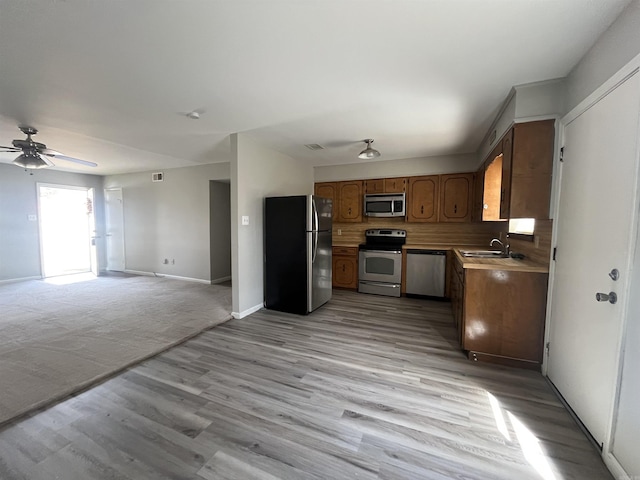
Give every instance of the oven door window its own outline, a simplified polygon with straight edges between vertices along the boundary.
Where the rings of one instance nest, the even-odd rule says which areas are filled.
[[[365,271],[366,273],[382,275],[388,275],[393,276],[395,272],[395,260],[390,258],[380,257],[370,257],[365,259]]]

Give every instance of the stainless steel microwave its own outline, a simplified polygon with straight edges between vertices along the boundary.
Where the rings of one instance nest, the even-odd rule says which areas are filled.
[[[377,217],[400,217],[405,216],[405,193],[392,193],[388,194],[364,194],[364,212],[366,216]]]

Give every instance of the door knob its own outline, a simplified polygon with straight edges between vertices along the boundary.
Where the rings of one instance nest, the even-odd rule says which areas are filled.
[[[615,292],[610,292],[609,294],[603,293],[598,292],[597,294],[596,292],[596,300],[599,302],[604,302],[608,301],[609,303],[614,304],[617,302],[617,296]]]

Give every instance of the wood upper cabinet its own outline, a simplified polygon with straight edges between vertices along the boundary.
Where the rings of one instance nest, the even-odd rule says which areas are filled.
[[[365,181],[365,194],[388,193],[402,193],[406,191],[406,187],[407,179],[403,177],[397,178],[373,179]]]
[[[473,196],[472,203],[472,208],[471,221],[475,222],[483,220],[483,200],[485,172],[484,165],[474,174]]]
[[[365,193],[368,194],[384,193],[384,179],[372,179],[368,180],[365,180]]]
[[[499,210],[501,219],[508,219],[510,215],[511,182],[511,172],[513,157],[513,129],[510,129],[503,138],[501,147],[502,157],[502,177],[500,189],[500,208]]]
[[[385,178],[384,181],[384,193],[402,193],[406,191],[407,179],[405,178]]]
[[[355,247],[333,247],[332,268],[332,283],[333,287],[340,288],[356,289],[358,281],[358,249]]]
[[[473,187],[473,173],[464,173],[460,174],[440,175],[440,210],[439,221],[444,222],[469,222],[471,219],[471,210]]]
[[[332,217],[334,221],[337,221],[339,207],[338,202],[338,191],[336,182],[325,182],[321,183],[316,183],[314,186],[314,194],[321,197],[328,198],[332,199]]]
[[[503,220],[511,218],[525,218],[548,219],[549,214],[555,128],[554,120],[539,121],[516,124],[503,136],[485,162],[485,180],[483,186],[483,220]],[[499,212],[495,203],[499,197]],[[496,170],[500,162],[501,174]]]
[[[438,175],[429,176],[409,177],[408,188],[408,196],[406,204],[407,216],[406,218],[408,222],[436,222],[438,219],[438,212],[440,180]]]
[[[363,180],[357,181],[337,182],[339,205],[337,221],[340,222],[362,222],[363,198]]]
[[[555,120],[540,121],[517,124],[513,127],[513,144],[512,151],[510,193],[506,196],[510,199],[509,206],[509,218],[525,218],[548,219],[549,215],[555,127]]]

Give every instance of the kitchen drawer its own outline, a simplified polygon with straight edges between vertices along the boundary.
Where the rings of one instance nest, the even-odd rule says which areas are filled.
[[[332,250],[333,255],[352,255],[356,256],[358,253],[358,247],[346,247],[334,246],[333,245]]]

